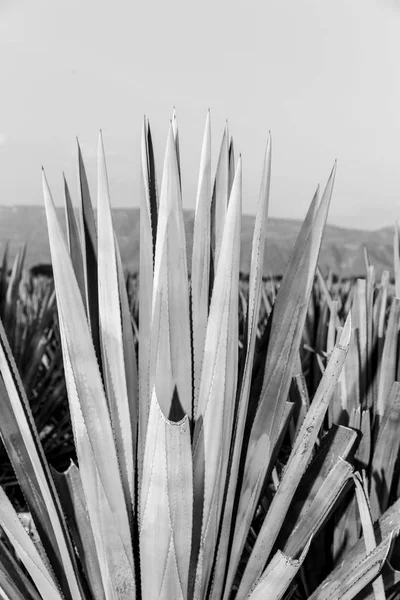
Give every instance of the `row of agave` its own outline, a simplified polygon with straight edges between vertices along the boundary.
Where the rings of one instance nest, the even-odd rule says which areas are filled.
[[[8,248],[6,244],[2,262],[0,288],[0,316],[23,384],[46,457],[52,466],[58,470],[64,470],[72,459],[76,459],[66,391],[53,281],[49,274],[37,274],[40,269],[35,267],[30,272],[24,268],[26,246],[19,249],[9,270]],[[325,346],[321,346],[321,335],[327,331],[329,316],[325,296],[319,289],[325,290],[326,286],[333,287],[332,294],[347,294],[341,312],[347,315],[351,304],[353,282],[340,282],[332,286],[332,275],[328,274],[327,280],[315,280],[312,301],[318,316],[318,329],[321,333],[316,336],[315,342],[323,355]],[[6,489],[11,501],[23,511],[26,505],[2,442],[0,448],[0,484]],[[263,283],[257,337],[261,337],[276,296],[280,278],[271,278]],[[136,352],[139,336],[138,328],[139,318],[139,280],[137,274],[127,273],[126,283],[134,333]],[[246,325],[248,282],[244,278],[240,280],[239,295],[239,348],[243,348]],[[303,343],[309,348],[312,343],[315,315],[313,319],[308,318],[303,334]],[[313,388],[313,380],[310,376],[306,351],[302,358],[302,364],[305,369],[307,384]],[[317,378],[321,369],[317,364]],[[69,194],[67,186],[64,191]]]
[[[28,535],[6,494],[0,488],[0,523],[7,539],[0,539],[0,594],[7,599],[221,599],[340,598],[348,600],[360,594],[380,600],[396,593],[397,573],[386,561],[400,530],[400,501],[388,507],[387,489],[393,477],[395,452],[388,457],[385,442],[391,435],[393,452],[399,404],[397,365],[388,375],[398,334],[399,310],[394,299],[386,332],[375,328],[386,308],[385,287],[371,298],[371,285],[359,292],[359,305],[342,324],[335,299],[325,290],[330,313],[326,348],[314,354],[321,373],[311,403],[306,393],[299,350],[306,320],[312,318],[310,299],[334,182],[335,168],[321,197],[314,196],[260,339],[257,335],[260,308],[271,164],[271,140],[267,144],[253,240],[243,346],[238,345],[239,262],[243,164],[235,159],[226,129],[212,187],[210,118],[208,114],[202,148],[189,285],[183,216],[177,121],[174,117],[169,130],[161,187],[158,193],[150,128],[146,118],[143,124],[138,357],[122,265],[112,222],[103,143],[99,142],[97,221],[96,227],[83,161],[79,151],[80,208],[78,221],[67,193],[67,240],[63,234],[45,176],[43,183],[66,383],[78,464],[61,473],[53,471],[46,460],[28,402],[4,330],[0,325],[0,431],[34,523],[33,539]],[[322,581],[316,581],[320,553],[326,551],[320,534],[341,498],[341,512],[335,511],[334,541],[335,569]],[[370,367],[369,351],[381,343],[378,375]],[[314,560],[314,577],[307,563],[307,554]],[[350,387],[363,384],[358,397]],[[357,474],[355,466],[370,469]]]

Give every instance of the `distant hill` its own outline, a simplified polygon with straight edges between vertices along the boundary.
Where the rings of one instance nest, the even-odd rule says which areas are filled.
[[[347,229],[328,225],[324,237],[319,264],[324,273],[330,268],[336,273],[346,277],[366,274],[362,247],[367,246],[371,261],[376,267],[378,277],[385,268],[393,274],[393,229],[386,228],[370,232],[353,229]],[[44,208],[39,206],[17,206],[11,207],[1,206],[0,211],[0,254],[4,250],[5,242],[9,242],[10,259],[14,257],[19,247],[28,242],[26,264],[29,267],[50,262],[50,256]],[[270,218],[268,224],[266,254],[264,269],[264,275],[278,275],[283,273],[300,227],[301,221]],[[124,265],[134,272],[138,269],[139,259],[139,209],[119,209],[113,210],[113,217]],[[253,216],[243,215],[242,223],[241,271],[248,274],[249,268],[254,220]],[[185,221],[188,256],[191,257],[193,223],[194,211],[185,211]],[[63,208],[59,208],[60,221],[64,222]]]

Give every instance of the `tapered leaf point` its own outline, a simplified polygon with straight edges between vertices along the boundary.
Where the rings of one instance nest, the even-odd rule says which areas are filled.
[[[211,126],[211,118],[210,109],[208,109],[206,116],[206,129],[210,130]]]
[[[335,159],[332,169],[329,179],[330,180],[335,178],[337,166],[337,159]]]
[[[234,198],[233,194],[235,191],[238,184],[241,190],[242,180],[242,158],[240,153],[239,155],[237,165],[236,167],[234,179],[231,192],[231,198]],[[237,196],[240,197],[240,195]]]
[[[351,337],[351,313],[350,311],[346,319],[339,342],[339,347],[343,348],[347,348],[349,346]]]
[[[315,191],[310,204],[309,210],[308,213],[314,206],[314,209],[319,205],[320,201],[320,184],[318,184]]]
[[[42,183],[44,189],[45,187],[48,191],[49,189],[48,183],[44,167],[42,165],[41,169],[42,175]]]
[[[168,133],[167,146],[167,152],[166,157],[168,153],[174,153],[177,159],[175,140],[174,128],[172,120],[171,119]],[[170,154],[170,157],[174,156],[172,155],[174,154]]]
[[[104,161],[105,157],[104,143],[102,131],[100,128],[98,141],[98,145],[99,159],[101,155],[101,157]]]
[[[42,166],[42,184],[44,200],[45,205],[46,209],[50,207],[55,208],[54,203],[48,182],[44,168]]]

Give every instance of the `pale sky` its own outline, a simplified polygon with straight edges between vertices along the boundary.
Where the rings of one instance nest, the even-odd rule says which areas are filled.
[[[178,0],[26,0],[0,0],[0,204],[42,204],[40,166],[44,164],[56,202],[62,203],[61,172],[65,171],[76,199],[75,136],[79,137],[95,192],[97,138],[100,127],[104,133],[113,206],[138,206],[140,135],[143,113],[151,119],[160,174],[171,110],[176,105],[180,133],[185,208],[194,207],[203,128],[207,109],[211,108],[214,165],[226,117],[235,142],[235,150],[242,153],[244,173],[244,212],[253,213],[257,199],[264,151],[269,129],[273,138],[273,151],[270,214],[274,217],[302,218],[318,182],[324,185],[336,157],[339,165],[329,221],[337,225],[372,229],[390,225],[400,218],[400,0],[391,0],[204,0],[197,2]]]

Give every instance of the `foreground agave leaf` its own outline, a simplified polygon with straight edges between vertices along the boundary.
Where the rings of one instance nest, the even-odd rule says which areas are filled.
[[[279,551],[276,553],[266,569],[262,577],[255,586],[248,596],[248,600],[263,600],[267,598],[271,600],[281,600],[289,585],[299,570],[306,556],[311,540],[305,547],[299,559],[295,560],[291,559]]]
[[[76,224],[71,198],[65,187],[69,242],[65,241],[45,177],[43,185],[55,284],[64,369],[78,462],[64,474],[50,471],[5,340],[0,344],[0,429],[26,499],[39,539],[32,544],[4,492],[0,489],[0,576],[0,595],[8,600],[21,600],[20,586],[28,600],[135,600],[248,600],[302,598],[352,598],[371,581],[376,600],[385,598],[388,576],[378,577],[400,525],[398,506],[388,510],[373,528],[368,495],[371,491],[374,518],[392,502],[396,473],[398,405],[398,368],[392,352],[398,344],[398,301],[390,301],[387,280],[375,295],[375,272],[366,255],[367,280],[358,282],[354,301],[335,297],[331,282],[319,273],[321,306],[315,311],[314,278],[335,178],[334,167],[320,203],[318,190],[303,224],[280,287],[267,290],[262,281],[271,171],[271,139],[266,148],[253,241],[248,296],[239,285],[242,196],[242,163],[225,129],[217,166],[213,193],[211,187],[211,126],[207,115],[200,167],[189,282],[183,211],[179,135],[175,111],[167,139],[161,189],[158,195],[150,124],[145,118],[142,133],[142,182],[140,239],[139,345],[137,358],[121,257],[114,230],[103,143],[99,144],[97,226],[82,157],[79,149],[80,215],[81,233]],[[322,554],[320,533],[330,536],[334,559],[338,540],[349,534],[356,544],[326,580],[310,575],[308,560]],[[316,333],[318,378],[306,373],[302,337],[314,344],[309,322]],[[355,476],[361,519],[352,518],[358,511],[351,485],[353,473],[364,463],[370,476],[384,470],[384,483]],[[12,555],[11,546],[30,575],[32,583]],[[20,271],[21,257],[15,262],[13,282]],[[386,332],[386,306],[392,304]],[[260,313],[267,325],[260,332]],[[362,523],[365,536],[358,541]]]
[[[179,422],[168,421],[163,415],[154,391],[150,410],[142,482],[140,541],[142,589],[145,598],[174,598],[181,600],[187,597],[192,525],[193,484],[192,477],[192,459],[189,422],[187,415]]]

